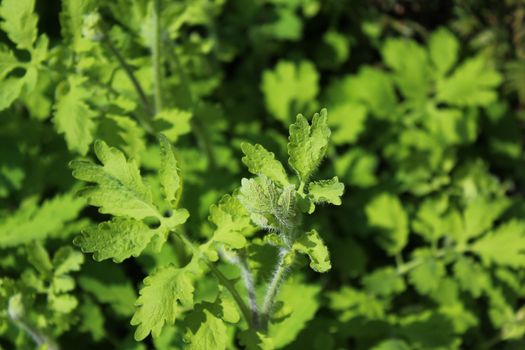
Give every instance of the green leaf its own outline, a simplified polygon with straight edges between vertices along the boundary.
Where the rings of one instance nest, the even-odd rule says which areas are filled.
[[[490,277],[480,264],[468,257],[464,256],[459,259],[454,265],[453,271],[455,277],[462,289],[467,291],[475,298],[479,298],[482,292],[492,287],[491,286]]]
[[[39,207],[35,198],[24,201],[19,209],[15,212],[0,219],[0,247],[4,248],[9,247],[13,247],[30,242],[34,240],[42,240],[49,236],[58,235],[63,229],[64,225],[76,219],[80,212],[84,206],[83,201],[72,194],[68,193],[67,194],[59,195],[45,201]]]
[[[297,282],[291,281],[284,284],[277,298],[279,302],[282,301],[285,305],[293,310],[290,316],[281,322],[274,324],[270,324],[268,332],[275,348],[281,348],[291,343],[305,327],[307,323],[314,317],[319,307],[319,301],[317,300],[321,287],[316,285],[309,285]]]
[[[257,175],[264,175],[281,186],[284,186],[288,185],[288,178],[285,170],[281,162],[275,159],[275,154],[267,150],[262,146],[258,144],[254,145],[248,143],[244,143],[240,145],[242,150],[245,155],[242,159],[242,161],[248,168],[251,173]]]
[[[17,46],[17,48],[30,50],[35,42],[38,33],[37,29],[38,17],[34,12],[35,0],[2,0],[0,7],[0,16],[3,20],[0,22],[0,26],[7,34],[10,40],[14,42]]]
[[[446,28],[440,28],[431,34],[428,45],[429,47],[430,59],[441,75],[445,75],[454,65],[456,63],[459,49],[459,42],[455,36]]]
[[[314,65],[308,61],[302,61],[297,64],[286,61],[280,61],[276,66],[274,71],[264,71],[262,79],[262,84],[261,88],[264,94],[267,109],[279,120],[288,125],[291,116],[302,110],[308,110],[318,93],[318,86],[319,76]]]
[[[94,0],[62,0],[62,10],[60,14],[61,31],[64,38],[68,38],[72,41],[74,50],[78,51],[81,47],[82,35],[82,29],[84,21],[84,16],[93,10],[95,2]]]
[[[385,305],[376,297],[372,294],[363,291],[359,291],[348,286],[344,286],[341,290],[334,292],[328,294],[330,309],[337,311],[343,311],[339,318],[340,322],[345,322],[354,318],[363,316],[371,320],[384,318],[385,310]]]
[[[75,271],[79,271],[84,261],[84,256],[80,252],[75,250],[69,246],[63,246],[54,254],[53,258],[54,274],[58,276],[67,274]]]
[[[78,76],[72,76],[68,79],[69,87],[67,92],[59,92],[64,87],[59,85],[58,92],[59,90],[57,101],[54,108],[54,122],[59,133],[64,134],[69,149],[77,152],[82,155],[86,154],[92,141],[95,127],[93,120],[95,114],[86,102],[86,99],[91,96],[90,92],[82,86],[84,79]]]
[[[344,184],[340,182],[337,177],[333,177],[332,179],[328,180],[324,180],[312,182],[308,185],[308,192],[311,197],[315,203],[322,203],[327,202],[336,205],[341,205],[341,197],[344,191]]]
[[[110,147],[102,141],[98,140],[95,144],[95,152],[102,165],[97,165],[89,161],[77,160],[71,162],[70,166],[73,170],[73,176],[80,180],[97,184],[86,188],[80,192],[81,196],[87,199],[89,204],[100,208],[100,212],[117,216],[126,216],[137,219],[142,219],[146,217],[159,217],[158,209],[153,205],[151,190],[143,183],[138,166],[133,160],[127,161],[124,155],[120,150]]]
[[[484,263],[491,265],[491,264],[504,265],[517,268],[525,266],[525,222],[519,221],[511,221],[502,225],[493,231],[477,240],[472,246],[471,250],[480,256]]]
[[[106,114],[104,117],[99,119],[97,123],[97,138],[105,140],[105,142],[124,151],[129,157],[139,160],[146,147],[145,140],[145,133],[143,127],[130,117],[110,114]]]
[[[436,108],[430,107],[427,112],[427,116],[424,121],[428,130],[433,136],[437,140],[446,145],[457,145],[468,144],[474,142],[478,134],[479,123],[478,120],[478,116],[475,110],[467,111],[462,111],[457,109],[447,108]]]
[[[438,82],[437,87],[437,97],[438,101],[448,103],[459,106],[486,106],[496,100],[498,94],[495,90],[501,82],[502,78],[500,74],[489,66],[484,56],[479,56],[466,60],[462,65],[457,68],[451,76]]]
[[[78,330],[83,333],[90,333],[93,340],[97,342],[101,340],[105,337],[106,333],[104,325],[105,321],[103,312],[101,307],[97,304],[90,298],[85,298],[80,304],[79,309],[80,319],[80,323],[78,327]]]
[[[387,296],[402,293],[405,289],[405,283],[403,279],[394,268],[390,267],[386,267],[384,268],[378,269],[363,278],[363,284],[366,290],[377,295],[383,296]]]
[[[117,265],[110,262],[94,263],[89,264],[89,262],[84,267],[82,274],[78,278],[78,282],[83,291],[90,294],[96,299],[98,304],[105,304],[111,308],[117,316],[131,317],[134,312],[134,304],[137,298],[136,292],[132,283],[125,274],[123,265]]]
[[[3,45],[0,45],[0,80],[2,80],[13,70],[21,65],[17,58],[12,51]]]
[[[433,256],[431,252],[425,249],[419,249],[414,252],[413,256],[419,263],[410,271],[408,277],[411,282],[419,293],[426,294],[436,290],[439,286],[440,280],[445,274],[445,267],[443,262]]]
[[[311,126],[302,114],[297,115],[296,122],[289,127],[289,141],[288,145],[289,163],[299,176],[302,182],[306,183],[312,174],[318,167],[325,155],[329,139],[331,133],[327,123],[327,113],[326,109],[322,109],[320,113],[316,113],[313,117]]]
[[[25,83],[25,79],[13,78],[15,77],[10,77],[1,81],[0,82],[0,111],[1,111],[9,107],[20,95],[23,87]]]
[[[390,340],[385,340],[380,343],[372,348],[371,350],[411,350],[411,348],[405,341],[397,339],[388,339]]]
[[[171,145],[167,138],[161,134],[159,137],[161,156],[161,166],[159,172],[159,179],[162,187],[165,200],[169,202],[174,208],[176,207],[180,198],[182,187],[182,179],[180,176],[176,158]]]
[[[360,134],[365,131],[365,123],[367,115],[367,108],[360,103],[350,101],[336,105],[330,109],[330,125],[334,125],[331,137],[332,140],[336,145],[356,142]]]
[[[174,143],[177,142],[180,137],[191,132],[192,129],[191,124],[191,120],[194,115],[190,112],[174,108],[175,109],[167,109],[163,110],[154,117],[153,122],[156,131],[160,132],[166,136],[168,140]]]
[[[431,198],[424,201],[420,206],[417,212],[415,220],[412,223],[413,230],[430,242],[435,242],[446,234],[448,234],[448,226],[443,218],[449,205],[448,197],[443,196],[436,198]]]
[[[287,228],[297,219],[295,208],[295,196],[294,185],[290,185],[283,189],[278,188],[275,183],[264,176],[260,176],[254,179],[242,179],[238,199],[243,206],[250,214],[251,220],[258,226],[265,229],[276,230],[280,232],[287,231]]]
[[[358,187],[369,187],[374,185],[378,182],[375,174],[378,164],[378,159],[376,155],[363,149],[364,148],[355,147],[336,158],[335,163],[335,169],[336,173],[346,184]]]
[[[496,220],[498,219],[511,203],[505,199],[491,199],[482,197],[478,197],[467,204],[467,206],[463,214],[464,228],[461,235],[456,238],[462,242],[466,242],[470,239],[479,236],[491,228]]]
[[[96,261],[100,261],[111,258],[118,263],[132,256],[136,257],[139,256],[151,240],[158,232],[151,229],[141,221],[123,218],[114,218],[112,221],[104,222],[98,225],[85,228],[79,236],[74,239],[74,244],[80,247],[83,253],[94,253],[93,257]]]
[[[450,320],[442,314],[432,310],[425,310],[419,313],[410,314],[402,318],[399,322],[399,327],[398,334],[409,341],[410,345],[415,349],[451,349],[458,348],[460,343],[456,337]]]
[[[147,277],[144,281],[144,286],[140,291],[140,295],[136,304],[138,307],[131,321],[131,324],[138,326],[135,332],[135,338],[137,341],[142,340],[147,337],[150,332],[155,337],[159,336],[165,323],[173,325],[180,312],[178,302],[184,307],[192,307],[194,287],[188,273],[182,269],[178,269],[173,266],[167,267],[159,268],[155,273]]]
[[[227,340],[226,331],[227,331],[226,326],[221,318],[216,315],[209,309],[200,305],[198,305],[193,312],[186,316],[185,323],[188,327],[188,331],[184,338],[185,342],[190,343],[184,347],[190,350],[218,350],[225,349]]]
[[[374,116],[380,119],[391,119],[398,103],[392,80],[388,74],[379,69],[365,66],[359,70],[358,74],[353,76],[348,76],[332,85],[328,91],[330,100],[339,104],[347,103],[349,100],[363,103]]]
[[[425,101],[430,88],[428,58],[426,50],[415,42],[411,40],[403,39],[388,39],[385,43],[382,49],[382,54],[386,64],[394,70],[394,79],[402,93],[407,99],[416,101],[419,105]]]
[[[271,350],[275,349],[272,338],[268,336],[261,332],[257,332],[251,329],[247,329],[240,332],[238,334],[239,339],[241,344],[248,350]]]
[[[310,259],[310,266],[314,271],[322,273],[326,272],[331,269],[331,264],[328,249],[321,238],[318,232],[314,229],[300,236],[296,241],[293,246],[294,250],[304,254],[308,255]]]
[[[236,196],[224,195],[217,205],[211,205],[209,220],[215,224],[217,228],[215,229],[212,240],[226,244],[235,249],[240,249],[246,245],[246,240],[243,233],[249,231],[253,231],[254,227],[251,225],[250,218],[248,213]]]
[[[380,235],[378,240],[382,247],[390,254],[395,254],[401,251],[406,244],[408,239],[408,217],[404,209],[400,200],[394,195],[387,193],[383,193],[375,197],[367,204],[365,209],[369,224],[375,228],[380,230]]]
[[[45,248],[41,243],[33,242],[27,246],[28,261],[43,275],[48,275],[52,272],[53,268],[50,257]]]

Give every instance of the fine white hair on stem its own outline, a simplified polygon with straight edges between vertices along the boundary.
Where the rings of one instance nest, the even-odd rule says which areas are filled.
[[[248,265],[245,254],[243,252],[239,252],[239,254],[231,253],[226,252],[222,247],[219,251],[220,256],[225,260],[231,264],[237,265],[240,269],[242,278],[247,292],[249,301],[251,314],[253,323],[255,327],[259,327],[259,312],[257,303],[257,299],[255,289],[255,285],[253,275]]]

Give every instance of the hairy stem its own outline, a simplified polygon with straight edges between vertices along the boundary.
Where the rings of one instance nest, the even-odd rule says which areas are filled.
[[[244,317],[250,326],[250,327],[254,327],[251,316],[250,310],[237,290],[233,282],[226,277],[211,261],[201,253],[185,235],[183,232],[177,231],[178,235],[181,239],[190,249],[190,250],[206,263],[210,270],[224,287],[228,290],[234,299]]]
[[[221,249],[219,252],[222,258],[230,263],[238,266],[241,272],[243,282],[248,295],[249,301],[252,320],[254,326],[257,330],[260,325],[259,313],[255,289],[255,285],[253,275],[249,268],[247,261],[246,256],[245,250],[240,250],[238,254],[230,254]]]
[[[161,0],[154,0],[153,13],[153,37],[151,51],[152,56],[153,76],[154,96],[155,114],[159,113],[162,109],[163,102],[162,101],[162,92],[161,85],[162,73],[161,50],[161,23],[160,19],[161,7]]]
[[[241,252],[239,259],[243,280],[248,294],[253,323],[255,328],[257,328],[260,326],[259,321],[259,314],[256,295],[255,290],[255,286],[253,276],[248,266],[247,260],[245,255]]]
[[[279,251],[279,256],[276,267],[273,274],[272,278],[269,284],[265,295],[261,314],[262,324],[263,329],[266,330],[267,329],[271,313],[275,302],[275,298],[282,284],[286,277],[287,270],[289,265],[286,260],[288,254],[290,250],[287,248],[281,248]]]
[[[9,302],[8,313],[10,318],[14,325],[27,334],[33,341],[37,346],[37,348],[41,348],[45,346],[46,350],[59,350],[58,344],[37,328],[32,326],[24,320],[23,315],[23,311],[19,305],[19,297],[17,300],[17,296],[13,296]]]

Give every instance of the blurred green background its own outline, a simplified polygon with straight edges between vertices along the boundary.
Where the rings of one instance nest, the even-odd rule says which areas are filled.
[[[156,106],[150,49],[152,39],[151,0],[127,0],[4,0],[0,1],[0,269],[0,349],[32,349],[36,347],[23,324],[31,325],[65,349],[183,349],[181,324],[166,328],[159,339],[133,342],[130,321],[141,280],[158,265],[178,259],[177,243],[120,264],[95,262],[72,245],[72,240],[84,226],[107,219],[76,196],[79,187],[66,164],[73,159],[92,156],[92,141],[100,138],[136,160],[151,184],[159,184],[153,173],[160,166],[154,133],[163,132],[177,148],[185,183],[182,204],[192,215],[185,227],[200,242],[214,231],[207,221],[210,205],[238,185],[247,172],[241,165],[240,142],[262,143],[280,159],[286,159],[287,128],[299,112],[309,117],[326,106],[333,139],[320,172],[323,179],[335,175],[347,186],[341,207],[322,207],[309,225],[319,228],[331,253],[333,269],[322,276],[303,270],[282,292],[294,312],[273,336],[276,349],[525,349],[525,318],[525,187],[523,140],[525,96],[525,1],[516,0],[489,1],[214,0],[162,1],[161,34],[163,107]],[[241,348],[234,325],[228,332],[230,348]],[[125,69],[133,72],[146,96],[139,96]],[[204,296],[212,289],[212,278],[202,280],[199,289]],[[269,273],[261,268],[257,281],[266,282]],[[254,267],[264,258],[252,256]]]

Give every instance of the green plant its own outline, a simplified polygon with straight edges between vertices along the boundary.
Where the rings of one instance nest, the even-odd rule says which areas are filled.
[[[0,6],[0,349],[154,349],[160,350],[245,348],[288,349],[524,349],[524,251],[523,90],[522,0],[497,2],[463,1],[211,0],[2,0]],[[299,113],[312,117],[323,105],[329,109],[313,118],[292,118]]]
[[[288,147],[289,163],[299,179],[296,183],[290,182],[283,166],[273,154],[260,145],[243,144],[244,162],[255,178],[243,179],[240,188],[231,195],[224,195],[219,203],[211,208],[210,220],[217,226],[209,242],[199,245],[191,241],[179,226],[188,219],[188,211],[177,207],[182,193],[183,179],[178,169],[176,157],[166,136],[160,135],[161,160],[158,177],[163,199],[154,198],[148,185],[144,183],[136,163],[126,159],[122,152],[98,140],[95,144],[95,152],[102,165],[97,165],[87,161],[74,161],[70,164],[75,178],[94,184],[82,190],[81,194],[89,204],[98,207],[101,213],[113,215],[111,220],[86,229],[74,241],[85,253],[92,253],[96,261],[111,259],[118,263],[132,256],[137,257],[151,244],[158,252],[173,232],[191,254],[190,261],[186,265],[172,263],[158,268],[155,272],[145,279],[131,324],[136,325],[135,340],[142,340],[151,333],[158,338],[165,323],[172,324],[181,316],[181,307],[194,310],[185,315],[185,322],[190,331],[185,338],[191,348],[222,348],[226,347],[225,322],[238,323],[238,317],[229,314],[235,311],[226,309],[227,300],[221,293],[214,303],[202,302],[196,305],[194,301],[195,281],[210,271],[231,295],[248,326],[244,337],[264,336],[275,313],[275,304],[279,289],[296,261],[295,254],[300,253],[308,255],[311,268],[318,272],[327,272],[331,266],[327,249],[316,229],[305,233],[301,227],[302,213],[313,214],[316,204],[325,202],[340,205],[344,187],[336,177],[329,180],[310,181],[325,154],[330,134],[327,124],[327,112],[323,109],[320,114],[315,114],[310,125],[304,116],[298,115],[296,123],[291,125]],[[265,265],[275,263],[274,271],[263,294],[263,304],[259,303],[250,264],[250,250],[260,245],[269,244],[278,248],[278,260],[269,259],[258,262]],[[233,280],[229,279],[214,265],[220,254],[226,261],[239,267],[249,301],[244,300]],[[251,242],[246,239],[258,230],[271,231],[263,240],[254,236]]]

